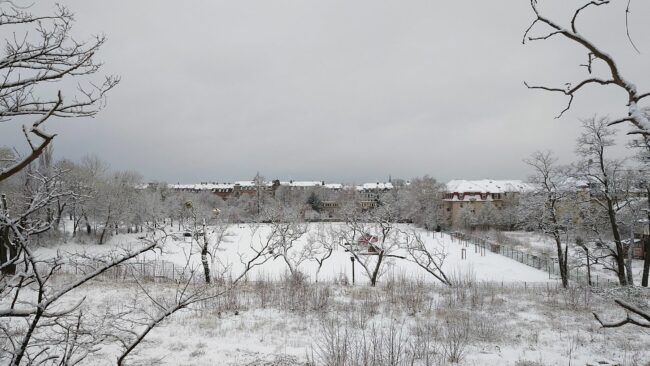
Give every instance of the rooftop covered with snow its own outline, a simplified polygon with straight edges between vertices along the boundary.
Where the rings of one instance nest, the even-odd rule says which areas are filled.
[[[452,180],[446,184],[447,192],[454,193],[466,193],[470,192],[489,193],[497,193],[526,192],[532,190],[533,186],[529,183],[524,182],[520,180],[500,180],[485,179],[481,180]]]

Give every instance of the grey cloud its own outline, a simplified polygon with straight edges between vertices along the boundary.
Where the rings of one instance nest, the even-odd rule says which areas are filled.
[[[527,1],[464,2],[402,1],[278,1],[274,0],[173,2],[169,1],[91,1],[72,0],[64,2],[76,12],[78,35],[105,32],[110,39],[99,56],[105,63],[105,72],[122,75],[123,82],[109,97],[108,107],[92,120],[51,121],[49,128],[60,134],[54,145],[57,153],[74,159],[91,152],[109,161],[114,168],[140,170],[146,178],[176,182],[249,179],[258,171],[269,177],[358,181],[385,179],[389,175],[406,177],[429,174],[444,180],[455,178],[524,178],[528,172],[521,160],[536,149],[555,149],[564,160],[571,159],[579,118],[599,113],[618,115],[625,112],[623,96],[597,89],[585,92],[577,98],[573,109],[558,121],[552,118],[562,109],[566,100],[560,96],[524,89],[523,80],[558,85],[585,75],[578,66],[586,55],[575,46],[559,39],[522,46],[521,35],[532,19]],[[643,15],[650,13],[650,4],[636,1],[633,8],[632,29],[635,40],[645,53],[635,55],[625,40],[621,7],[611,6],[611,12],[591,11],[580,26],[620,58],[625,74],[638,81],[638,87],[650,90],[650,33]],[[0,144],[22,145],[16,124],[0,126]]]

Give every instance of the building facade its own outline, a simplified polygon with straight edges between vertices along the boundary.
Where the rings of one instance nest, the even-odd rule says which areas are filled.
[[[446,191],[443,196],[443,203],[448,219],[449,224],[453,227],[458,227],[462,226],[462,215],[464,211],[476,214],[487,204],[491,204],[497,209],[502,209],[510,202],[514,202],[519,194],[532,190],[532,185],[519,180],[497,180],[485,179],[483,180],[453,180],[447,183],[446,187]]]

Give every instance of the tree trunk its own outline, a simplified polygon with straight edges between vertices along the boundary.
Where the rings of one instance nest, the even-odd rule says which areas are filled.
[[[109,224],[110,218],[110,216],[109,216],[106,221],[104,226],[103,227],[100,237],[99,242],[100,245],[104,243],[104,240],[107,229]]]
[[[646,238],[645,237],[644,250],[644,258],[643,271],[642,276],[641,285],[645,287],[648,287],[648,280],[650,269],[650,237]]]
[[[13,260],[17,255],[17,250],[15,246],[10,242],[9,237],[9,227],[0,230],[0,266],[5,264]],[[16,264],[12,263],[3,267],[1,273],[4,275],[11,275],[15,274],[16,270]]]
[[[634,285],[632,265],[633,253],[635,240],[634,235],[634,229],[632,224],[630,227],[630,241],[627,247],[627,257],[625,262],[626,272],[626,278],[628,285],[632,286]]]
[[[210,271],[209,265],[207,257],[208,253],[208,241],[206,228],[205,221],[204,221],[202,226],[203,230],[203,245],[201,249],[201,260],[203,265],[204,271],[205,280],[208,284],[211,282]]]
[[[323,263],[322,261],[318,261],[318,266],[315,275],[315,282],[318,283],[318,280],[319,274],[321,270]]]
[[[587,267],[588,285],[591,286],[592,286],[591,273],[591,265],[589,255],[589,251],[587,247],[586,246],[582,249],[584,249],[586,254]]]
[[[648,199],[648,231],[649,235],[644,238],[642,236],[643,244],[642,242],[643,248],[643,255],[644,259],[642,277],[641,281],[641,285],[648,288],[648,281],[650,270],[650,195]],[[649,195],[650,193],[650,186],[648,189]]]
[[[5,227],[0,228],[0,265],[4,265],[14,259],[17,255],[17,248],[13,245],[9,239],[9,233],[10,231],[8,226],[3,226]],[[13,275],[16,271],[16,267],[15,263],[4,266],[1,272],[4,275]],[[6,212],[8,208],[6,198],[4,194],[0,198],[0,209]]]
[[[73,228],[72,237],[75,237],[79,227],[80,219],[78,220],[75,212],[74,216],[71,212],[70,220],[73,222]]]
[[[627,281],[625,268],[624,249],[621,240],[617,225],[615,221],[615,217],[610,216],[610,220],[612,227],[616,249],[616,254],[615,256],[617,271],[620,286],[627,286]]]
[[[67,204],[65,203],[61,204],[60,202],[57,202],[57,214],[55,220],[55,229],[57,230],[59,229],[61,220],[64,213],[65,208]]]
[[[624,256],[625,254],[621,239],[620,233],[616,219],[616,212],[614,208],[612,200],[609,195],[608,190],[606,186],[605,194],[605,198],[607,202],[607,213],[609,218],[610,224],[616,247],[616,255],[615,257],[616,261],[617,273],[620,285],[624,286],[628,285],[628,281],[626,277],[626,273],[625,260]]]
[[[553,233],[554,239],[555,239],[558,259],[558,263],[563,287],[566,288],[568,287],[568,281],[567,260],[568,256],[563,251],[561,240],[558,233]]]
[[[292,277],[295,275],[295,269],[292,264],[289,260],[287,256],[288,255],[287,253],[283,251],[282,256],[283,259],[287,265],[289,269],[289,271]]]
[[[83,216],[85,221],[86,227],[87,235],[91,235],[92,231],[92,228],[90,224],[86,213],[84,213]]]
[[[379,253],[378,257],[378,261],[373,272],[371,279],[371,285],[372,287],[376,286],[377,279],[382,261],[383,260],[384,252],[382,249]]]

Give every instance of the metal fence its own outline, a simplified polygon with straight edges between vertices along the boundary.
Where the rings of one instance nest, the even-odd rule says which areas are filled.
[[[546,255],[528,253],[515,249],[511,246],[498,242],[466,233],[460,232],[453,232],[448,234],[454,239],[459,241],[468,248],[474,247],[476,254],[482,250],[492,252],[510,258],[528,266],[547,272],[550,278],[560,278],[560,269],[557,259]],[[576,266],[569,269],[569,279],[580,284],[588,284],[589,278],[587,270],[581,266]],[[607,278],[602,278],[597,274],[592,274],[591,282],[593,286],[616,286],[617,282]]]
[[[185,280],[189,278],[191,272],[190,268],[184,266],[180,266],[172,262],[161,260],[136,260],[125,262],[112,267],[106,270],[96,277],[99,279],[124,280],[133,278],[134,276],[140,280],[166,281]],[[88,260],[83,261],[76,261],[64,263],[59,265],[58,273],[71,274],[83,276],[94,272],[105,264],[99,262]],[[47,271],[51,266],[51,264],[41,263],[43,267],[38,269]]]

